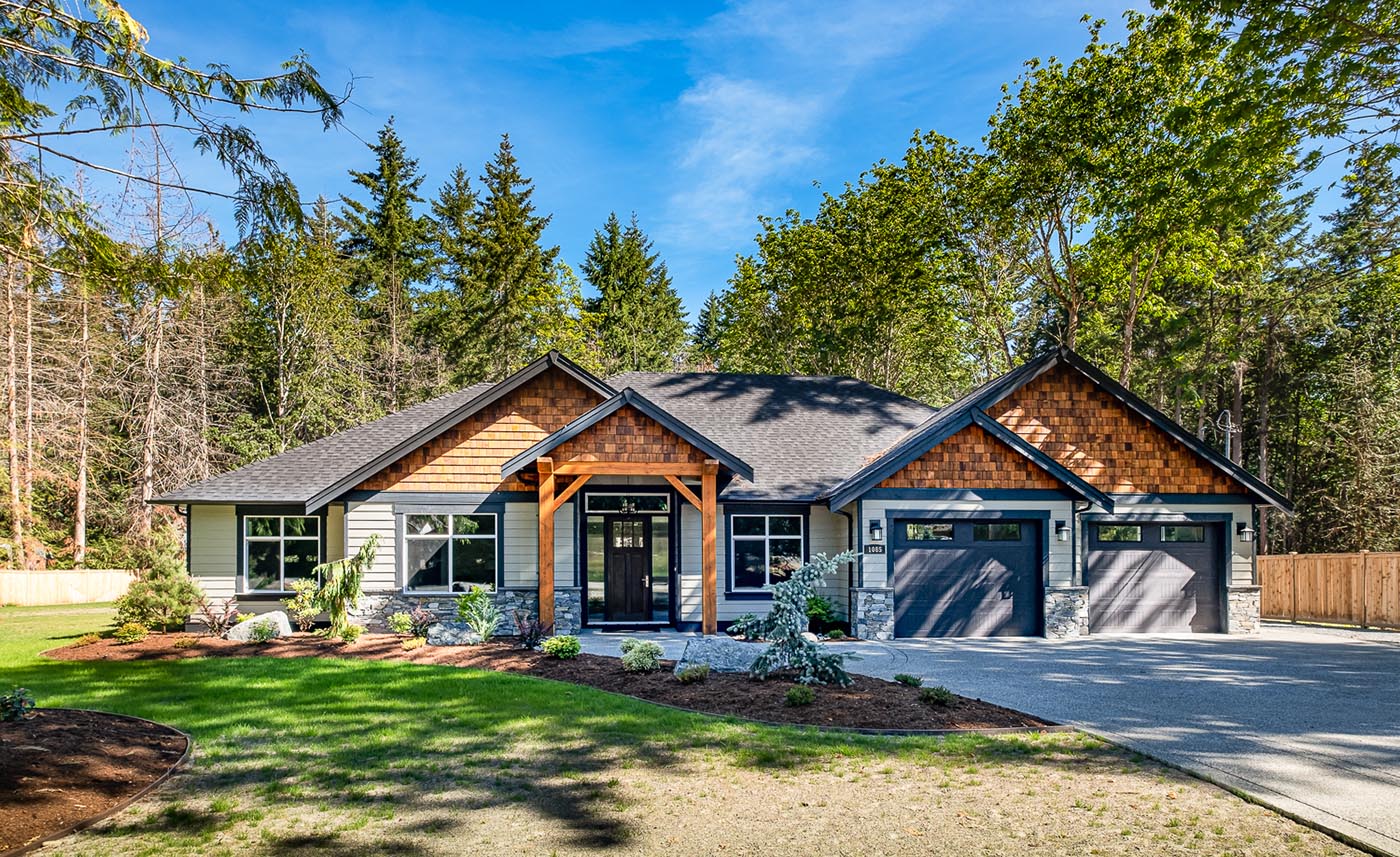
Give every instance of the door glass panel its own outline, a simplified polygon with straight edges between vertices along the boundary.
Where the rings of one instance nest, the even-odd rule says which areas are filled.
[[[1142,527],[1138,525],[1100,524],[1097,527],[1098,541],[1103,542],[1110,542],[1133,543],[1142,541]]]
[[[588,613],[591,618],[600,620],[603,616],[604,605],[605,549],[604,524],[602,517],[588,517],[586,529],[586,538],[588,593]]]
[[[1019,541],[1021,537],[1021,525],[1017,523],[995,523],[991,524],[973,524],[973,541]]]
[[[662,513],[669,512],[669,496],[648,494],[634,495],[606,494],[589,494],[586,501],[586,511],[590,513]]]
[[[664,620],[668,618],[670,602],[669,595],[669,571],[670,567],[669,542],[669,519],[663,516],[651,517],[652,583],[653,619]]]
[[[1162,533],[1161,537],[1163,542],[1204,542],[1204,526],[1196,526],[1168,525],[1162,527]]]

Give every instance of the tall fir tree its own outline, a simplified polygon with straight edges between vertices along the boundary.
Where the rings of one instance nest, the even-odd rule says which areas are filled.
[[[411,403],[415,397],[415,352],[411,338],[416,289],[428,279],[432,268],[430,221],[414,211],[415,204],[424,202],[418,191],[425,177],[419,174],[417,160],[408,156],[391,118],[370,147],[377,161],[373,171],[349,171],[354,183],[368,192],[368,203],[342,196],[342,223],[345,234],[343,246],[353,261],[353,288],[373,329],[382,354],[382,398],[387,409],[394,410]]]
[[[616,214],[611,213],[602,230],[596,232],[579,270],[599,294],[588,301],[587,308],[597,319],[601,359],[608,374],[626,371],[673,371],[684,356],[687,330],[680,299],[673,287],[666,266],[652,248],[652,242],[641,229],[635,213],[626,227],[622,226]]]
[[[711,291],[706,299],[695,323],[691,334],[692,342],[690,354],[690,362],[694,368],[709,371],[717,370],[722,345],[721,340],[723,333],[723,304],[718,295]]]

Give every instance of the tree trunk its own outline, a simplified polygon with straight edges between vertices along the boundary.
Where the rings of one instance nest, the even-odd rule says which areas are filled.
[[[1229,444],[1231,461],[1238,465],[1242,461],[1243,419],[1244,405],[1243,401],[1246,366],[1246,361],[1242,357],[1233,362],[1232,399],[1230,410],[1231,424],[1229,429],[1231,436],[1231,440]]]
[[[87,543],[86,526],[88,495],[88,417],[89,413],[90,379],[92,368],[90,327],[88,297],[85,289],[79,288],[80,312],[76,455],[74,535],[74,563],[77,568],[85,568]]]
[[[24,368],[25,384],[25,403],[24,426],[25,445],[23,479],[23,499],[26,509],[33,509],[33,493],[35,436],[34,427],[34,360],[33,337],[34,293],[33,284],[27,276],[23,283],[25,306],[25,364]],[[26,241],[31,246],[38,242]]]
[[[6,289],[6,322],[7,346],[6,377],[7,461],[9,473],[9,502],[11,518],[12,562],[18,568],[27,568],[25,544],[25,511],[22,501],[22,484],[20,470],[18,402],[17,328],[17,313],[15,293],[22,279],[22,264],[16,256],[10,256]]]
[[[154,488],[157,452],[156,448],[161,407],[160,379],[164,323],[163,301],[157,292],[152,297],[152,314],[147,335],[147,394],[141,456],[140,506],[137,516],[137,535],[146,536],[150,534],[153,524],[153,511],[149,501],[155,496]]]

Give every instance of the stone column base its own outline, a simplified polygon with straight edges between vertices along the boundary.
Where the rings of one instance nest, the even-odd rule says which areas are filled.
[[[553,634],[558,635],[569,635],[577,633],[581,626],[582,610],[582,591],[580,587],[571,586],[567,587],[557,587],[554,592],[554,619]]]
[[[1088,603],[1088,588],[1083,586],[1046,588],[1044,598],[1044,632],[1047,639],[1071,639],[1087,636],[1089,632]]]
[[[895,627],[893,603],[893,590],[888,588],[860,588],[855,591],[855,614],[852,618],[852,632],[857,638],[871,640],[890,640],[895,638]]]
[[[1227,608],[1226,627],[1227,633],[1234,635],[1251,635],[1260,633],[1261,587],[1257,585],[1227,586]]]

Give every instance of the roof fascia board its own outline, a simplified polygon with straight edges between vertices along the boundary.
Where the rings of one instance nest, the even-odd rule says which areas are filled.
[[[413,434],[387,452],[378,456],[327,488],[315,494],[305,502],[308,513],[317,510],[357,484],[483,408],[497,401],[552,368],[557,368],[606,398],[617,394],[612,388],[555,351],[551,351],[523,367],[515,373],[425,428]]]
[[[973,422],[1016,452],[1086,499],[1109,511],[1114,509],[1114,499],[1068,469],[979,409],[974,409],[971,413]]]
[[[631,388],[626,388],[505,463],[500,471],[503,479],[519,472],[563,443],[577,436],[625,406],[630,406],[675,434],[683,440],[721,463],[732,472],[749,481],[753,480],[753,469],[740,458],[678,420],[672,415]]]

